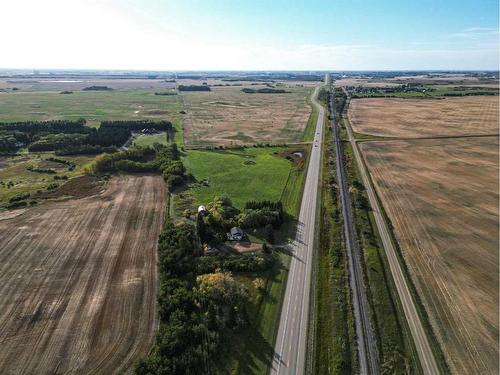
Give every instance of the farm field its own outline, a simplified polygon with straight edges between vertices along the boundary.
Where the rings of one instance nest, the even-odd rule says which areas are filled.
[[[417,74],[413,75],[409,75],[380,77],[375,76],[371,77],[367,76],[363,77],[357,76],[340,78],[335,81],[336,86],[351,86],[374,87],[396,87],[402,84],[415,83],[427,85],[447,85],[492,88],[498,88],[499,83],[497,78],[490,76],[491,77],[468,76],[462,74],[422,75]]]
[[[498,97],[490,96],[472,96],[468,97],[437,99],[392,99],[385,98],[355,99],[351,100],[348,111],[349,119],[354,131],[358,133],[387,137],[404,137],[411,138],[443,136],[493,135],[498,133],[498,126],[499,112]]]
[[[65,119],[74,120],[84,117],[91,126],[96,125],[103,120],[127,120],[136,119],[169,120],[179,127],[181,104],[178,95],[154,95],[155,91],[163,91],[150,89],[125,89],[117,91],[75,91],[71,94],[62,94],[58,91],[21,91],[5,93],[0,92],[0,122],[35,120],[42,120]]]
[[[247,144],[263,142],[278,143],[301,141],[311,110],[306,98],[312,93],[312,86],[308,86],[298,85],[281,85],[276,87],[290,92],[281,94],[245,93],[241,91],[242,86],[220,87],[213,87],[211,92],[183,92],[182,97],[187,114],[183,118],[185,142],[189,145],[230,145]],[[247,86],[256,89],[266,86]]]
[[[458,374],[473,373],[498,373],[498,302],[498,271],[498,234],[499,214],[498,177],[498,151],[499,143],[497,137],[464,138],[374,142],[361,142],[360,146],[374,183],[387,213],[394,227],[395,235],[423,303],[429,314],[431,323],[453,372]]]
[[[40,207],[30,208],[18,216],[0,220],[0,297],[0,374],[35,373],[100,373],[107,374],[126,371],[140,357],[146,354],[152,346],[157,325],[156,296],[157,291],[156,246],[164,215],[165,191],[163,179],[159,176],[120,176],[110,180],[104,193],[81,199],[47,203]]]
[[[65,75],[46,78],[39,77],[35,78],[14,77],[4,78],[0,78],[0,90],[8,91],[14,88],[23,91],[60,91],[64,90],[73,91],[78,91],[90,86],[105,86],[115,90],[138,89],[168,89],[175,86],[175,82],[168,82],[163,79],[129,78],[105,78],[92,77],[64,76]]]

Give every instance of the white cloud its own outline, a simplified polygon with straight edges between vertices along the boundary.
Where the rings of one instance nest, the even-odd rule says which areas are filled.
[[[488,40],[492,37],[498,39],[499,34],[499,30],[497,28],[479,27],[469,27],[459,32],[455,33],[448,34],[444,37],[452,39],[454,38],[461,39],[465,39],[474,40],[487,38]]]

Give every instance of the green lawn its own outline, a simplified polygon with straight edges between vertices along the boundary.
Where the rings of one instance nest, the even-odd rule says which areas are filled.
[[[166,145],[168,144],[166,136],[166,133],[159,133],[157,134],[141,134],[136,137],[133,142],[134,146],[147,147],[154,145],[152,144],[158,143]]]
[[[189,150],[182,159],[188,173],[192,173],[198,182],[208,178],[208,187],[198,183],[191,186],[188,193],[194,198],[193,205],[204,204],[212,201],[214,197],[224,194],[228,195],[236,207],[243,208],[246,202],[252,200],[279,200],[286,185],[290,171],[293,167],[291,162],[277,155],[282,149],[277,147],[267,148],[255,148],[251,147],[239,150],[213,151],[205,151]]]

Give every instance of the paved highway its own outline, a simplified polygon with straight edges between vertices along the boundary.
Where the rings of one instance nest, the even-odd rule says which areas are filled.
[[[360,374],[371,374],[376,375],[380,374],[376,341],[374,336],[369,314],[369,307],[363,277],[363,271],[360,257],[361,257],[351,208],[351,204],[343,160],[342,145],[339,128],[335,120],[335,114],[334,93],[332,88],[330,102],[331,124],[333,136],[335,144],[336,168],[336,176],[339,189],[344,225],[344,236],[346,248],[348,256],[349,278],[351,289],[357,339],[360,370]]]
[[[319,178],[321,166],[321,153],[323,137],[324,109],[317,101],[319,87],[315,90],[312,100],[313,105],[319,110],[315,133],[304,188],[296,236],[290,246],[292,255],[285,294],[283,302],[278,333],[275,345],[275,353],[270,371],[271,375],[303,374],[305,370],[306,353],[311,284],[311,280],[317,199],[318,193]]]
[[[405,277],[394,247],[388,227],[381,210],[371,181],[368,177],[368,173],[364,164],[356,141],[349,123],[345,121],[349,139],[352,146],[357,164],[362,177],[363,183],[367,191],[370,204],[372,208],[378,230],[380,234],[391,271],[403,308],[414,342],[424,374],[439,374],[440,372],[424,328],[411,294]]]

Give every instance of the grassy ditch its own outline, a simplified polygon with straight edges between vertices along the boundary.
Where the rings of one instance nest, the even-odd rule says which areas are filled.
[[[330,134],[327,134],[328,139],[325,144],[325,153],[323,159],[321,186],[322,197],[320,211],[319,243],[317,257],[315,309],[315,330],[313,361],[313,374],[346,374],[357,373],[358,367],[354,323],[348,277],[346,252],[342,240],[342,233],[343,221],[339,204],[338,188],[335,182],[335,162],[332,143]]]
[[[319,113],[319,111],[317,107],[312,103],[312,97],[314,94],[314,89],[307,97],[306,102],[307,100],[307,104],[311,107],[311,113],[309,117],[308,121],[303,137],[303,141],[307,142],[311,142],[314,138],[314,134],[316,126]]]

